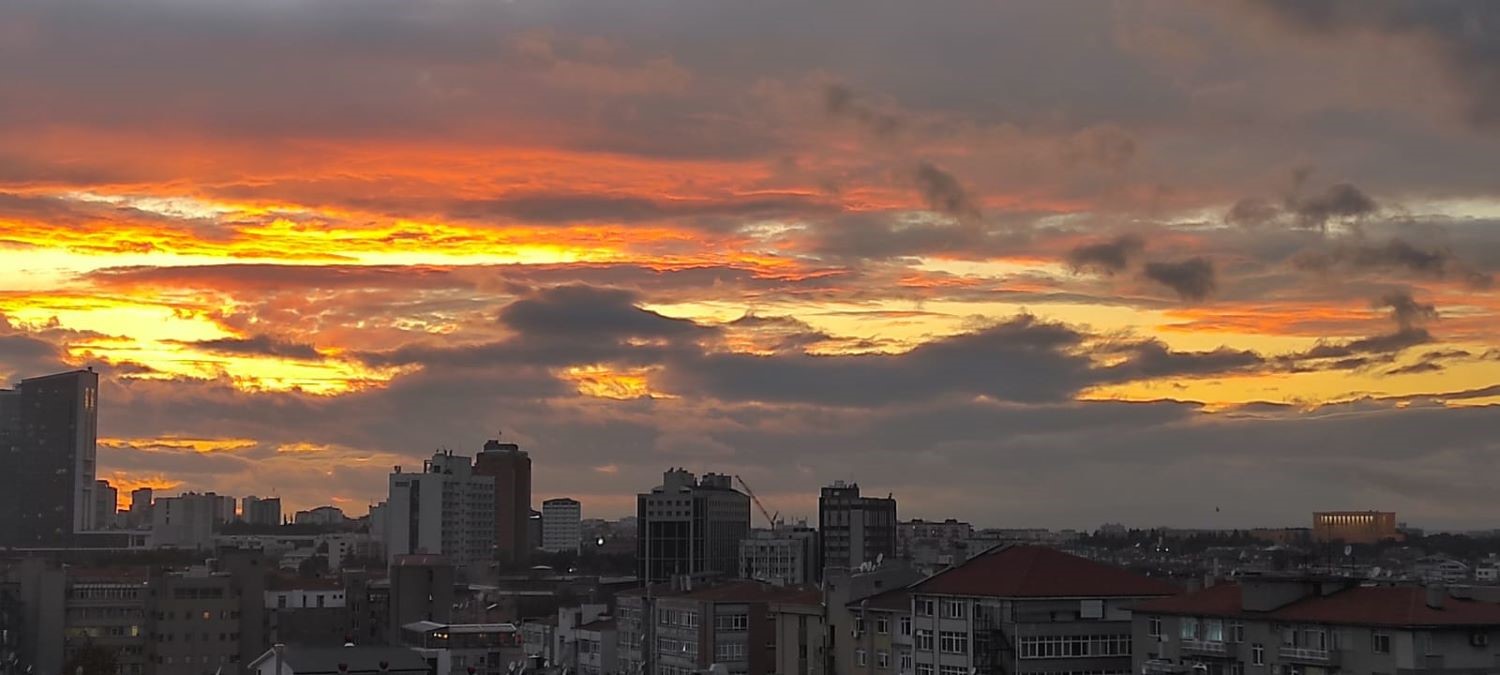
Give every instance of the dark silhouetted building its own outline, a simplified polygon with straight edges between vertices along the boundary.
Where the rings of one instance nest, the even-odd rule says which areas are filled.
[[[453,564],[442,556],[416,554],[399,556],[393,560],[390,570],[389,618],[388,640],[399,644],[402,626],[419,621],[447,623],[452,620],[455,574]]]
[[[0,457],[7,469],[0,473],[0,545],[22,546],[68,546],[74,533],[93,529],[96,511],[95,490],[98,389],[98,376],[91,369],[23,379],[14,390],[0,390]]]
[[[532,511],[531,502],[531,461],[528,453],[521,451],[517,444],[488,440],[474,462],[474,475],[493,477],[495,491],[494,508],[495,545],[499,558],[504,561],[522,563],[528,560],[533,547],[530,535],[529,524]]]
[[[748,535],[750,528],[750,497],[732,488],[730,476],[710,473],[699,479],[685,469],[675,468],[664,473],[662,485],[638,496],[637,526],[638,566],[641,576],[657,582],[666,581],[677,575],[717,574],[732,577],[739,573],[740,542]]]
[[[874,563],[882,557],[893,557],[896,550],[897,504],[894,498],[862,497],[858,484],[839,481],[822,489],[819,501],[819,531],[822,549],[822,564],[827,567],[853,569],[865,563]]]

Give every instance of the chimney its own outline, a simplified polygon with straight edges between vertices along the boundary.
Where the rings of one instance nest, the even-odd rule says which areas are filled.
[[[1433,583],[1426,586],[1426,604],[1429,608],[1440,610],[1444,608],[1444,602],[1447,595],[1447,591],[1443,584]]]

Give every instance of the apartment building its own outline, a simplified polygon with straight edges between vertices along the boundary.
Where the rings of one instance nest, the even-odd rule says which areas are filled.
[[[894,556],[896,552],[897,503],[894,498],[862,497],[858,483],[836,482],[821,489],[819,501],[820,560],[825,567],[852,569]]]
[[[249,657],[241,649],[242,615],[240,589],[229,575],[204,572],[160,576],[152,580],[149,655],[154,675],[213,675],[217,672],[236,672]]]
[[[785,598],[768,603],[768,617],[774,630],[775,650],[774,672],[778,675],[824,675],[831,672],[827,648],[827,625],[822,599],[809,594]]]
[[[618,672],[617,637],[616,620],[609,618],[600,618],[577,627],[576,654],[576,672],[580,675],[612,675]]]
[[[897,588],[848,604],[854,620],[849,642],[850,655],[841,671],[853,675],[911,675],[915,668],[913,652],[914,640],[911,592],[904,588]]]
[[[740,544],[739,577],[781,584],[800,584],[815,583],[821,576],[821,566],[818,560],[819,550],[816,531],[805,525],[793,525],[770,530],[753,530]]]
[[[1200,673],[1210,675],[1274,674],[1279,675],[1322,675],[1332,673],[1402,674],[1493,673],[1500,662],[1500,604],[1457,597],[1440,587],[1400,586],[1367,586],[1353,580],[1275,577],[1248,577],[1234,583],[1221,583],[1181,596],[1142,603],[1136,607],[1133,622],[1135,671],[1143,673]]]
[[[148,575],[144,569],[95,570],[70,568],[67,572],[68,582],[64,613],[65,628],[63,632],[65,659],[71,660],[79,650],[88,647],[99,647],[112,651],[115,657],[117,675],[141,675],[152,670],[147,662],[146,651],[148,636]]]
[[[777,639],[770,604],[791,602],[812,603],[821,601],[821,592],[811,587],[784,587],[755,581],[739,580],[703,586],[654,586],[649,601],[640,588],[619,594],[617,627],[621,670],[628,673],[640,672],[655,675],[689,675],[717,665],[732,675],[768,675],[775,672]]]
[[[917,675],[959,675],[1087,673],[1105,675],[1131,674],[1132,643],[1130,607],[1143,601],[1177,594],[1179,589],[1169,583],[1042,546],[1014,545],[990,549],[956,566],[911,586],[913,672]]]
[[[470,458],[442,450],[424,462],[421,473],[404,473],[399,466],[389,477],[386,553],[393,564],[398,557],[413,554],[442,555],[470,577],[483,574],[492,566],[497,555],[495,517],[495,477],[476,473]]]

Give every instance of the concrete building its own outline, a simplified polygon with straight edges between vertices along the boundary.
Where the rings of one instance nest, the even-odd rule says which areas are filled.
[[[0,449],[7,451],[6,470],[0,472],[0,546],[66,546],[72,541],[73,534],[93,529],[97,506],[95,502],[98,389],[98,376],[91,369],[24,379],[12,390],[0,390]]]
[[[403,473],[399,467],[389,478],[388,520],[391,524],[386,545],[388,559],[393,561],[402,556],[414,554],[442,555],[470,576],[485,573],[494,562],[496,554],[495,534],[494,477],[475,474],[469,458],[442,450],[424,462],[422,473]]]
[[[730,476],[710,473],[698,480],[695,475],[677,467],[664,473],[662,485],[638,496],[637,522],[638,567],[640,576],[653,582],[665,581],[677,575],[718,574],[732,576],[739,571],[739,545],[750,529],[750,499],[732,487]]]
[[[282,524],[282,516],[281,503],[279,497],[261,498],[252,495],[243,498],[240,519],[249,525],[277,526]]]
[[[118,510],[118,492],[107,480],[96,480],[94,489],[95,511],[93,518],[93,530],[114,529],[118,524],[117,516]]]
[[[8,658],[15,658],[12,673],[61,673],[65,662],[64,643],[67,582],[64,570],[57,562],[41,558],[25,558],[8,567],[0,567],[0,627],[0,644],[7,644]]]
[[[820,579],[821,567],[818,560],[819,550],[817,532],[806,525],[796,526],[786,526],[772,530],[754,530],[740,544],[739,577],[783,585],[816,583]]]
[[[1016,545],[994,548],[911,586],[913,670],[917,675],[997,675],[1001,673],[1084,672],[1126,675],[1132,671],[1131,607],[1143,601],[1178,593],[1175,585],[1041,546]]]
[[[234,572],[196,569],[183,573],[165,574],[151,579],[149,615],[151,638],[147,645],[151,675],[210,675],[222,668],[225,673],[239,671],[248,659],[247,654],[257,654],[264,645],[264,634],[261,629],[264,615],[264,575],[242,570]]]
[[[914,655],[914,638],[911,593],[903,588],[897,588],[852,602],[848,606],[855,621],[849,636],[849,653],[840,662],[840,672],[855,675],[909,675],[915,672]]]
[[[114,653],[118,675],[142,675],[153,670],[145,655],[148,641],[149,574],[143,569],[81,569],[69,568],[67,572],[68,589],[66,598],[64,639],[65,659],[70,659],[83,647],[101,647]]]
[[[402,626],[419,621],[447,623],[452,620],[455,575],[453,565],[443,557],[431,555],[401,555],[393,560],[390,569],[390,587],[388,603],[388,635],[391,642],[399,642]]]
[[[354,635],[351,624],[345,585],[337,579],[312,579],[272,577],[263,596],[267,621],[267,639],[272,643],[296,643],[302,645],[342,646],[348,636]]]
[[[837,481],[832,485],[822,488],[819,500],[819,529],[822,551],[820,556],[825,567],[851,569],[895,555],[897,511],[896,499],[890,498],[861,497],[859,484]]]
[[[691,587],[690,580],[683,578],[679,587],[657,586],[648,600],[640,588],[619,594],[617,601],[619,616],[617,622],[620,667],[623,672],[657,675],[690,675],[718,665],[731,675],[768,675],[776,671],[776,628],[770,608],[772,603],[820,603],[822,594],[813,587],[788,587],[743,580]]]
[[[1388,540],[1401,540],[1401,535],[1397,528],[1396,514],[1392,512],[1366,511],[1335,511],[1314,513],[1313,537],[1315,541],[1324,543],[1338,541],[1351,544],[1372,544]]]
[[[827,672],[842,675],[869,667],[870,659],[878,649],[866,641],[861,633],[865,624],[879,627],[873,617],[865,615],[866,611],[874,612],[900,601],[891,597],[877,598],[889,592],[903,590],[925,576],[903,561],[888,561],[872,569],[853,570],[831,569],[823,582],[827,648],[824,665]],[[858,666],[858,649],[865,649],[866,666]],[[909,620],[904,628],[911,628]]]
[[[293,523],[298,524],[330,526],[337,526],[345,524],[348,519],[340,508],[332,506],[320,506],[312,509],[296,512],[293,517]]]
[[[127,526],[132,529],[149,529],[152,521],[151,514],[154,493],[151,487],[143,487],[134,490],[130,493],[131,499],[128,512],[126,516]]]
[[[811,594],[806,594],[770,601],[767,605],[768,618],[774,634],[774,660],[772,672],[778,675],[825,675],[831,673],[826,649],[828,632],[822,599]]]
[[[579,552],[582,535],[581,518],[581,504],[576,500],[564,497],[546,500],[542,505],[542,550],[552,552],[570,551]]]
[[[246,672],[256,675],[435,675],[435,666],[415,650],[402,647],[377,646],[329,647],[313,647],[289,644],[265,650],[249,661]]]
[[[231,523],[235,522],[238,518],[237,509],[237,501],[233,496],[219,495],[211,492],[207,495],[214,499],[214,510],[213,514],[215,526]]]
[[[575,657],[576,671],[580,675],[612,675],[619,672],[618,660],[616,620],[608,618],[600,618],[577,627],[576,653]]]
[[[152,548],[207,549],[213,544],[214,532],[217,517],[218,501],[216,496],[193,493],[184,493],[178,496],[157,498],[152,506],[151,544]]]
[[[431,675],[507,675],[515,672],[524,658],[521,636],[515,625],[509,623],[451,624],[424,620],[410,623],[402,627],[401,643],[421,655],[432,667]]]
[[[1500,661],[1500,604],[1454,597],[1440,587],[1398,586],[1365,586],[1354,580],[1325,578],[1247,577],[1235,583],[1221,583],[1177,597],[1142,603],[1134,611],[1135,672],[1222,675],[1245,673],[1397,673],[1426,674],[1491,672]]]
[[[520,450],[517,444],[488,440],[475,460],[474,474],[490,478],[492,485],[492,514],[493,541],[500,560],[513,563],[525,563],[534,547],[530,534],[529,524],[532,512],[531,499],[531,461],[528,453]]]

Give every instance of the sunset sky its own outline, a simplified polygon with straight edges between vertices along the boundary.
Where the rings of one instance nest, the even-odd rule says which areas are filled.
[[[499,429],[533,455],[536,496],[582,499],[586,517],[619,517],[670,467],[740,474],[775,511],[811,515],[818,486],[840,478],[900,499],[901,517],[958,517],[986,526],[1308,525],[1312,509],[1387,509],[1426,527],[1494,527],[1500,421],[1500,3],[1443,1],[1027,2],[456,0],[19,0],[0,7],[0,379],[93,365],[102,374],[100,476],[121,486],[281,496],[290,510],[332,503],[357,516],[382,496],[392,465],[416,465],[438,447],[471,454]]]

